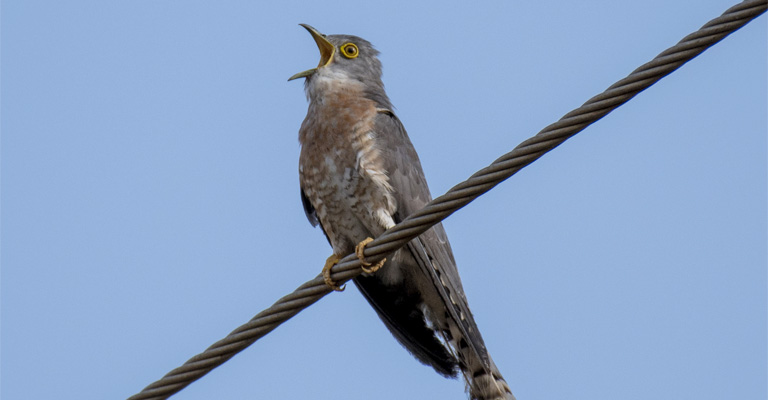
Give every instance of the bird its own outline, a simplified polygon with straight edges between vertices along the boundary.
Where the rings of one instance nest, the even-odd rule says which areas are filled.
[[[352,280],[395,338],[419,361],[445,377],[456,378],[461,372],[470,400],[515,400],[509,386],[490,356],[467,303],[452,250],[443,226],[438,223],[389,257],[375,264],[366,262],[363,252],[366,244],[432,200],[419,158],[384,88],[378,52],[368,41],[353,35],[324,35],[308,24],[299,24],[310,33],[320,51],[320,61],[317,67],[292,75],[288,81],[305,77],[305,93],[309,104],[307,114],[299,129],[299,176],[302,206],[311,225],[321,227],[333,250],[322,271],[324,282],[334,290],[344,290],[330,278],[330,270],[340,259],[354,251],[360,259],[364,272]]]

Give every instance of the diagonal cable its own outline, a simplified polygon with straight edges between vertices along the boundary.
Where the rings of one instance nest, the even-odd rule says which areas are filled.
[[[497,185],[655,83],[767,10],[768,0],[748,0],[731,7],[722,15],[710,21],[697,31],[687,36],[674,46],[666,50],[575,110],[567,114],[492,163],[413,214],[366,246],[365,253],[367,261],[376,262]],[[239,352],[330,292],[322,277],[318,275],[255,316],[251,320],[165,376],[128,399],[166,399],[225,362]],[[332,279],[340,284],[362,273],[360,261],[351,253],[332,268]]]

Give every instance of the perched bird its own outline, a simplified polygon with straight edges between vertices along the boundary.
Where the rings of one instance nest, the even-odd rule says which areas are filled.
[[[321,59],[318,67],[293,75],[290,79],[305,78],[305,90],[309,103],[308,112],[299,132],[301,148],[299,169],[302,204],[312,226],[320,225],[334,251],[323,269],[326,284],[337,290],[342,290],[330,278],[330,268],[344,256],[355,250],[366,271],[353,281],[397,340],[417,359],[448,378],[462,372],[471,399],[482,400],[514,399],[509,387],[490,356],[468,306],[448,239],[441,224],[436,225],[377,265],[366,263],[363,253],[365,244],[425,205],[431,198],[418,156],[384,89],[381,64],[377,57],[378,53],[367,40],[347,35],[324,35],[308,25],[301,24],[313,37],[320,51]]]

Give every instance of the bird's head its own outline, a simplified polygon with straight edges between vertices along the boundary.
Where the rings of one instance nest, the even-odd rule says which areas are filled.
[[[358,82],[370,87],[383,87],[381,80],[382,69],[381,64],[377,57],[378,51],[367,41],[359,37],[348,35],[324,35],[309,25],[299,24],[309,31],[316,43],[320,52],[320,61],[317,67],[296,74],[290,77],[288,81],[303,77],[307,79],[307,85],[311,85],[313,80],[318,77],[353,82]]]

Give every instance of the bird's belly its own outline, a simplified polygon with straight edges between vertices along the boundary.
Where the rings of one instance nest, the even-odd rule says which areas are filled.
[[[372,180],[367,178],[355,165],[343,165],[344,156],[336,153],[336,157],[326,157],[323,163],[310,168],[302,165],[300,173],[305,193],[315,209],[318,217],[334,249],[336,254],[347,254],[353,251],[356,244],[367,237],[376,237],[386,229],[377,219],[377,214],[387,207],[387,192]]]

